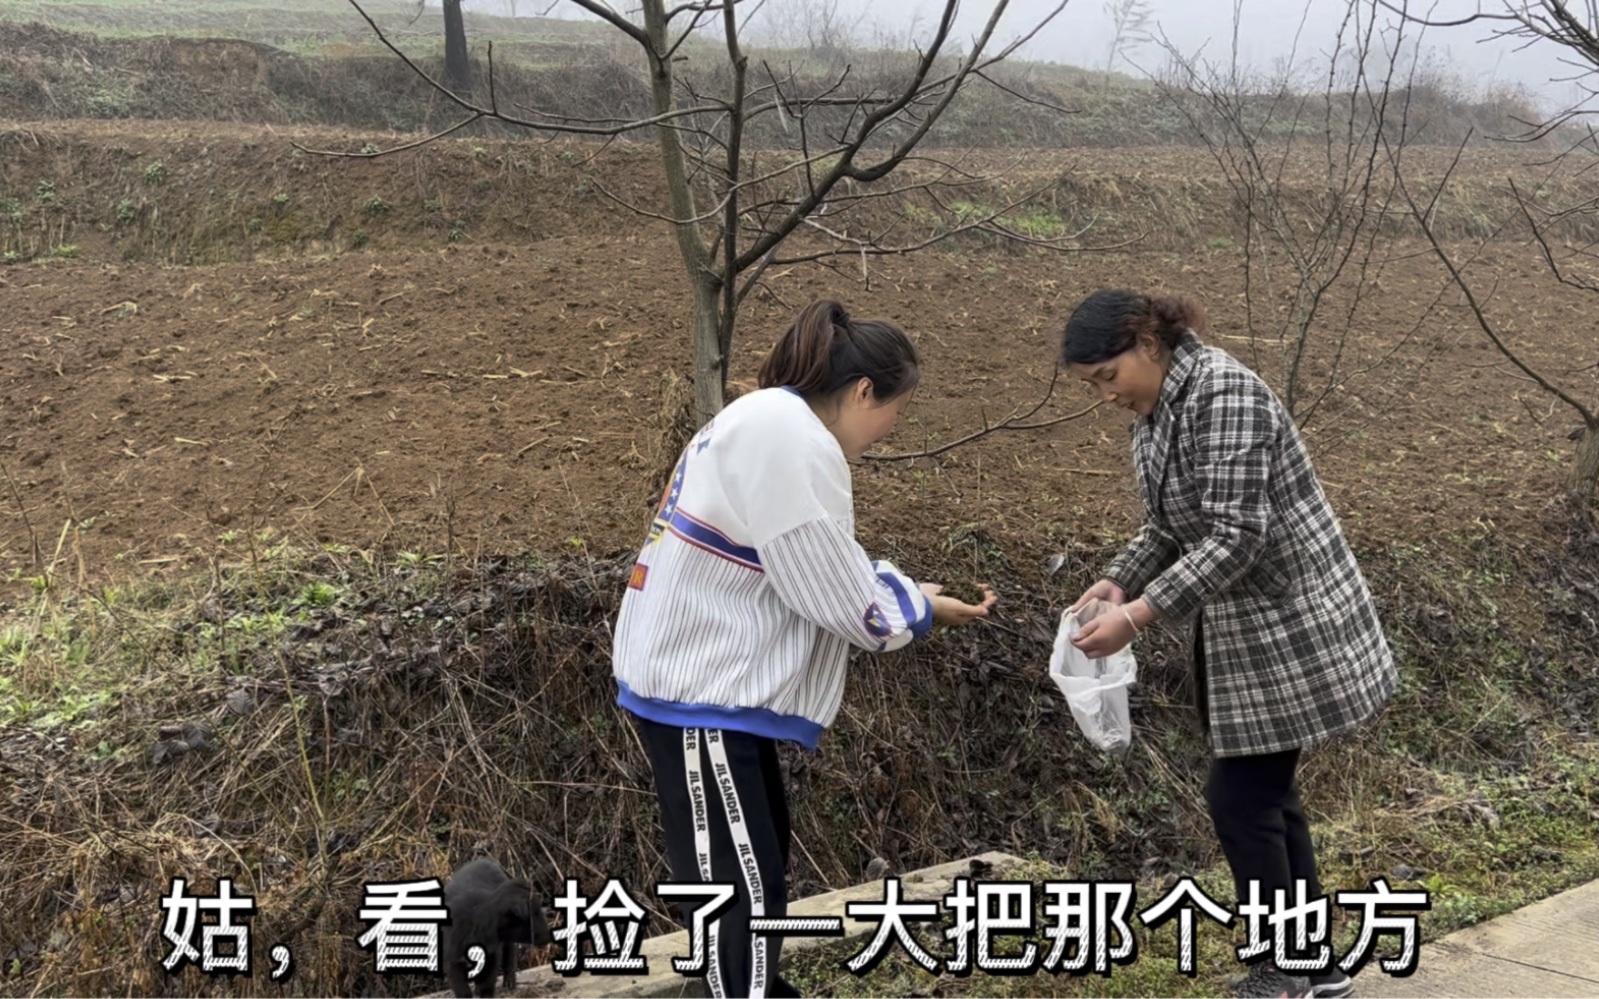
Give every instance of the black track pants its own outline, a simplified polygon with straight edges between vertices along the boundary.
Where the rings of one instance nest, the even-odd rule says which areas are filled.
[[[787,915],[786,874],[791,838],[789,812],[774,740],[736,731],[686,728],[637,719],[641,737],[652,765],[663,824],[668,861],[674,881],[729,884],[737,891],[732,905],[713,923],[718,961],[706,980],[712,997],[748,997],[798,995],[777,974],[782,937],[750,935],[750,917],[778,918]]]

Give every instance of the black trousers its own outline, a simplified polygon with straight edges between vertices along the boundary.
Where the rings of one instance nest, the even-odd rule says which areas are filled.
[[[717,960],[706,981],[712,997],[798,996],[798,992],[777,976],[782,937],[749,933],[751,915],[775,918],[787,915],[786,873],[791,841],[789,809],[774,740],[731,730],[684,728],[636,718],[654,773],[669,865],[673,881],[732,885],[736,892],[733,904],[714,921]],[[682,920],[687,927],[692,911],[684,911]]]
[[[1294,897],[1294,882],[1300,879],[1307,881],[1307,899],[1320,896],[1320,887],[1310,832],[1294,776],[1301,750],[1294,749],[1267,755],[1213,758],[1206,793],[1215,829],[1232,872],[1239,901],[1247,899],[1250,881],[1260,882],[1260,901],[1271,905],[1274,889],[1284,889],[1291,904]]]
[[[1270,754],[1213,758],[1205,793],[1216,832],[1233,875],[1237,900],[1246,900],[1250,882],[1260,882],[1260,901],[1271,905],[1274,889],[1282,888],[1292,903],[1295,880],[1307,881],[1307,898],[1315,899],[1321,892],[1313,847],[1295,776],[1301,752],[1298,748]],[[1204,729],[1209,729],[1202,619],[1196,633],[1194,660],[1197,704]]]

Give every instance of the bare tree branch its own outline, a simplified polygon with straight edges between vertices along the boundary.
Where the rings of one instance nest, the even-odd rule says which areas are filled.
[[[1483,21],[1517,21],[1516,17],[1510,14],[1494,14],[1481,11],[1460,19],[1446,21],[1427,19],[1410,13],[1407,6],[1396,6],[1386,0],[1379,0],[1382,6],[1413,23],[1431,27],[1460,27]]]
[[[989,231],[1022,242],[1058,249],[1068,249],[1075,252],[1094,252],[1125,247],[1140,240],[1143,236],[1109,247],[1084,248],[1075,246],[1063,247],[1058,244],[1075,239],[1080,233],[1053,239],[1031,239],[992,228],[998,218],[1035,198],[1035,193],[1013,200],[1002,208],[985,213],[910,245],[888,246],[871,239],[856,238],[829,228],[813,217],[805,218],[804,224],[826,235],[836,242],[850,245],[789,257],[777,257],[770,262],[780,267],[844,256],[874,257],[911,254],[971,231]]]
[[[1541,252],[1552,274],[1563,284],[1590,292],[1599,292],[1599,284],[1569,275],[1556,260],[1553,249],[1545,235],[1544,229],[1533,217],[1529,202],[1513,179],[1509,178],[1509,183],[1518,205]],[[1566,213],[1546,213],[1557,219],[1564,217]]]
[[[1578,412],[1590,428],[1599,428],[1599,415],[1527,364],[1505,341],[1485,313],[1470,284],[1439,241],[1428,214],[1424,213],[1401,176],[1398,187],[1415,216],[1417,223],[1437,257],[1447,270],[1452,281],[1465,298],[1479,327],[1501,353],[1526,375],[1547,392],[1555,396]],[[1449,174],[1456,168],[1465,148],[1463,143],[1450,167]]]
[[[933,457],[1000,431],[1029,431],[1049,428],[1091,414],[1103,405],[1103,401],[1096,402],[1087,408],[1059,417],[1034,423],[1021,422],[1033,417],[1052,398],[1061,370],[1057,364],[1045,397],[1023,415],[1020,406],[1004,419],[991,425],[985,418],[983,428],[938,447],[918,452],[881,455],[868,454],[863,456],[864,460],[887,462]]]
[[[666,14],[666,20],[669,24],[679,14],[689,12],[701,15],[720,12],[725,9],[732,10],[732,4],[725,5],[721,3],[689,3],[679,5],[668,10]]]
[[[1391,0],[1378,0],[1385,8],[1399,15],[1402,21],[1420,25],[1459,27],[1481,22],[1495,25],[1489,32],[1490,37],[1514,41],[1518,51],[1540,41],[1550,42],[1563,48],[1570,55],[1556,60],[1577,70],[1577,74],[1549,82],[1576,82],[1599,73],[1599,2],[1584,0],[1581,15],[1570,0],[1500,0],[1501,12],[1478,11],[1466,17],[1450,21],[1436,20],[1411,12],[1407,3],[1394,4]],[[1519,142],[1540,142],[1578,119],[1599,113],[1599,109],[1583,106],[1597,93],[1592,86],[1581,86],[1588,96],[1541,123],[1518,121],[1530,130],[1513,139]]]
[[[371,159],[390,154],[405,151],[429,144],[450,134],[487,116],[483,114],[474,113],[461,121],[438,132],[417,140],[384,150],[351,153],[338,151],[311,149],[291,140],[291,146],[304,153],[333,158]]]
[[[607,4],[596,0],[571,0],[569,1],[603,19],[631,38],[651,54],[655,53],[652,41],[644,30],[617,12]]]
[[[1023,94],[1011,87],[998,81],[982,70],[977,70],[974,75],[1010,96],[1025,103],[1044,108],[1062,114],[1081,114],[1081,109],[1070,108]]]
[[[747,120],[741,112],[745,102],[748,61],[739,44],[733,3],[729,0],[724,6],[724,26],[729,62],[734,74],[733,95],[729,103],[727,154],[727,177],[731,180],[739,176],[741,164],[740,158],[744,128]],[[726,195],[726,213],[724,225],[723,291],[723,308],[719,344],[723,357],[727,356],[731,348],[738,303],[736,282],[738,249],[739,219],[738,200],[741,188],[734,182]]]
[[[858,174],[852,167],[853,158],[864,146],[878,126],[909,105],[922,90],[922,86],[952,28],[958,0],[946,0],[935,37],[899,97],[871,111],[857,128],[853,140],[839,143],[845,147],[834,167],[826,173],[805,198],[763,238],[756,241],[735,261],[735,269],[742,270],[764,256],[815,211],[835,185],[847,176],[857,180],[878,179]],[[999,0],[984,36],[984,42],[1007,4],[1007,0]],[[887,175],[885,169],[876,176]]]
[[[540,131],[552,131],[566,134],[596,136],[615,136],[688,116],[725,110],[723,105],[670,110],[646,119],[637,119],[612,126],[594,127],[578,124],[542,122],[512,117],[496,110],[479,106],[455,93],[421,68],[393,43],[356,0],[347,0],[367,22],[382,43],[437,92],[476,118],[493,118],[509,124]],[[589,0],[569,0],[587,8],[604,6]],[[413,143],[401,148],[408,149],[424,143]],[[385,155],[396,150],[367,155]],[[547,115],[552,118],[563,119],[561,115]],[[439,134],[436,138],[449,133],[453,128]],[[469,123],[464,121],[456,129]]]
[[[669,62],[674,58],[677,52],[687,41],[698,28],[702,19],[720,7],[706,7],[695,12],[694,17],[689,25],[660,57],[660,62]],[[668,15],[667,22],[671,21]]]
[[[729,200],[725,198],[707,211],[688,219],[675,219],[670,216],[644,208],[613,193],[598,180],[591,176],[585,179],[603,196],[619,206],[639,216],[665,222],[675,226],[693,226],[720,216]]]
[[[1259,366],[1261,336],[1275,337],[1281,361],[1285,406],[1302,428],[1315,417],[1331,386],[1339,381],[1356,316],[1384,264],[1378,251],[1379,223],[1387,216],[1400,155],[1411,136],[1408,96],[1397,98],[1396,77],[1405,36],[1399,31],[1383,45],[1378,36],[1379,22],[1371,0],[1354,0],[1337,29],[1320,93],[1297,92],[1290,84],[1291,65],[1260,99],[1240,76],[1236,52],[1232,66],[1220,69],[1186,56],[1162,35],[1177,76],[1155,80],[1206,146],[1234,194],[1244,218],[1246,319],[1255,366]],[[1332,290],[1348,281],[1354,288],[1338,329],[1320,330]],[[1326,342],[1332,346],[1331,366],[1318,386],[1309,384],[1305,367],[1313,344]],[[1320,182],[1296,190],[1287,171],[1313,154],[1319,158]],[[1354,79],[1344,84],[1338,74],[1350,66]],[[1275,273],[1275,257],[1287,264],[1285,276]],[[1397,128],[1398,138],[1385,146],[1387,131]],[[1265,331],[1260,316],[1271,317]]]
[[[896,168],[922,140],[947,108],[969,75],[974,71],[1008,4],[1007,0],[999,0],[983,30],[974,41],[971,54],[942,86],[942,93],[915,130],[897,145],[889,155],[872,166],[863,168],[854,165],[854,159],[874,132],[895,114],[905,109],[926,92],[923,85],[949,35],[957,6],[956,0],[947,0],[935,37],[919,62],[911,80],[894,101],[873,110],[856,129],[855,136],[832,170],[827,173],[808,197],[774,227],[767,236],[751,245],[736,261],[738,269],[750,266],[811,215],[835,185],[846,177],[859,182],[869,182],[880,178]],[[1032,37],[1064,9],[1066,0],[1061,0],[1031,31],[1010,45],[998,56],[982,64],[984,68],[998,62]]]

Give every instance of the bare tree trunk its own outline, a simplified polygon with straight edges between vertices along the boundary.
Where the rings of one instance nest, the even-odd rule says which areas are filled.
[[[1576,460],[1568,484],[1573,491],[1590,502],[1599,496],[1599,426],[1588,425],[1578,443]]]
[[[721,319],[719,298],[723,279],[714,272],[712,257],[695,221],[679,221],[674,227],[693,292],[693,354],[696,415],[701,426],[722,409],[725,395],[726,361],[720,348]],[[643,0],[644,28],[651,47],[649,71],[654,109],[659,116],[669,113],[675,107],[671,62],[658,57],[668,51],[667,22],[664,0]],[[698,217],[679,131],[673,124],[662,124],[656,129],[662,152],[671,209],[675,220],[691,220]]]
[[[722,347],[721,285],[710,274],[702,273],[693,282],[693,355],[694,385],[697,423],[701,426],[722,409],[725,401],[726,369],[725,357]]]
[[[446,52],[446,78],[448,86],[458,93],[468,93],[472,85],[468,49],[460,0],[443,0],[443,6]]]
[[[504,112],[495,97],[491,55],[487,106],[462,93],[452,65],[459,55],[462,76],[468,71],[459,0],[444,0],[452,87],[420,68],[388,38],[357,0],[348,0],[387,48],[465,115],[462,120],[428,137],[375,153],[318,152],[323,155],[366,156],[417,148],[484,118],[543,133],[615,138],[653,128],[660,146],[668,196],[666,212],[646,209],[595,185],[614,202],[672,225],[691,290],[693,374],[697,420],[702,424],[721,410],[726,400],[728,369],[740,305],[770,267],[787,267],[844,256],[873,257],[914,252],[963,232],[983,230],[1022,243],[1080,252],[1082,230],[1041,239],[1005,228],[1006,215],[1037,197],[1029,194],[930,237],[895,246],[887,237],[896,227],[867,226],[865,238],[835,232],[825,223],[877,200],[941,188],[944,178],[921,179],[892,190],[861,191],[856,187],[884,179],[909,158],[967,83],[1026,44],[1067,6],[1060,0],[1032,28],[994,53],[987,48],[1012,0],[996,0],[968,56],[945,50],[956,21],[959,0],[944,0],[937,28],[901,85],[884,92],[875,86],[846,87],[847,66],[815,94],[791,93],[796,70],[752,91],[747,86],[748,60],[739,43],[735,0],[671,0],[639,0],[640,21],[604,0],[568,0],[637,43],[645,53],[653,113],[633,119],[588,119],[534,109],[533,118]],[[674,65],[708,50],[682,46],[720,12],[732,92],[715,96],[676,86]],[[797,121],[799,149],[775,150],[776,170],[762,149],[765,175],[745,178],[744,130],[747,121],[776,111],[786,131]],[[801,225],[827,235],[827,248],[783,254],[780,246]],[[806,133],[807,112],[829,121],[839,117],[846,123]],[[702,181],[713,209],[700,214],[692,185]],[[836,0],[823,0],[829,19],[836,13]],[[1120,0],[1136,10],[1148,0]],[[945,177],[959,169],[947,163]]]

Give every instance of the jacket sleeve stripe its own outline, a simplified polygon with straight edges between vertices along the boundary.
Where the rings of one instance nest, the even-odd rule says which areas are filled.
[[[882,563],[874,563],[878,578],[889,587],[896,597],[902,615],[914,637],[922,637],[930,630],[932,623],[932,612],[931,601],[923,599],[923,609],[919,612],[898,573],[890,569],[881,568]]]
[[[674,512],[669,525],[672,533],[686,542],[708,552],[756,571],[762,571],[762,565],[756,549],[738,545],[722,533],[679,510]]]

